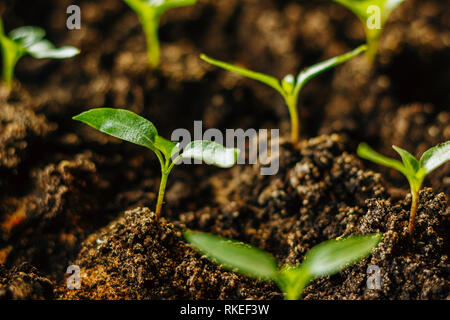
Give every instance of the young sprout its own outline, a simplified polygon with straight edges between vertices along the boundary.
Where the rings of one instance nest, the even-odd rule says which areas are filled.
[[[362,143],[358,146],[357,153],[360,157],[371,161],[394,169],[402,173],[407,179],[410,185],[412,200],[409,223],[409,232],[412,238],[414,230],[416,213],[418,208],[419,194],[424,178],[432,171],[446,162],[450,160],[450,141],[448,141],[429,149],[422,156],[419,161],[415,157],[405,150],[393,145],[394,150],[400,155],[402,162],[384,156],[371,149],[367,144]]]
[[[367,56],[371,64],[374,60],[377,52],[382,30],[392,11],[400,5],[405,0],[333,0],[348,8],[350,10],[362,21],[365,29],[368,47]]]
[[[14,29],[7,36],[5,33],[2,20],[0,17],[0,43],[2,58],[2,84],[8,88],[11,87],[15,66],[21,57],[28,54],[37,59],[51,58],[56,59],[63,59],[75,56],[80,52],[77,48],[70,46],[65,46],[57,48],[49,41],[44,38],[46,32],[42,28],[31,26],[25,26]]]
[[[157,129],[150,121],[130,111],[122,109],[104,108],[95,108],[77,115],[72,119],[80,121],[102,132],[117,138],[142,146],[146,147],[155,153],[161,165],[161,179],[155,214],[159,218],[161,212],[167,180],[169,174],[176,163],[183,158],[197,159],[216,166],[224,168],[232,167],[236,162],[239,155],[239,150],[232,148],[226,148],[219,144],[211,141],[201,140],[196,140],[191,142],[185,147],[181,153],[178,145],[158,135]]]
[[[246,244],[207,234],[188,230],[184,232],[185,239],[197,250],[230,270],[239,272],[247,276],[267,281],[274,281],[284,293],[285,299],[292,300],[299,299],[308,283],[315,278],[334,274],[368,256],[378,244],[382,237],[381,233],[375,234],[351,236],[339,240],[334,239],[323,242],[311,249],[306,255],[302,264],[298,266],[285,265],[279,268],[278,263],[273,256],[259,249]]]
[[[156,69],[159,65],[160,61],[160,46],[158,34],[158,29],[161,16],[168,10],[174,8],[194,5],[197,0],[124,0],[129,7],[136,12],[141,23],[146,37],[148,58],[149,64],[152,69]]]
[[[211,64],[224,69],[261,82],[273,88],[281,94],[288,108],[291,121],[291,143],[295,146],[297,146],[299,139],[299,131],[298,102],[300,90],[309,80],[323,72],[348,60],[365,51],[367,46],[363,45],[354,50],[345,54],[324,61],[309,67],[303,70],[295,77],[290,74],[286,76],[280,81],[274,77],[264,74],[252,71],[223,62],[209,57],[205,55],[201,55],[201,59]]]

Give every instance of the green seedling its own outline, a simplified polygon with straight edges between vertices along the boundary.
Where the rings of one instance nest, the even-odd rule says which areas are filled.
[[[332,0],[344,6],[353,12],[363,23],[365,30],[368,47],[367,56],[371,63],[374,61],[378,48],[383,28],[392,11],[400,5],[405,0]]]
[[[247,276],[276,283],[283,292],[286,299],[291,300],[299,299],[308,283],[315,278],[334,274],[369,255],[382,238],[382,233],[375,234],[351,236],[339,240],[335,239],[326,241],[312,248],[306,255],[302,264],[298,266],[285,265],[279,268],[278,263],[273,256],[259,249],[246,244],[207,234],[188,230],[184,234],[185,239],[198,251],[229,270],[238,272]]]
[[[161,165],[161,180],[155,213],[158,219],[161,212],[167,180],[170,173],[176,163],[183,158],[196,159],[201,160],[209,164],[224,168],[232,167],[236,162],[239,155],[239,150],[234,148],[226,148],[219,144],[211,141],[201,140],[196,140],[189,143],[181,152],[178,144],[159,136],[156,128],[150,121],[130,111],[122,109],[104,108],[96,108],[82,113],[72,118],[86,124],[102,132],[117,138],[142,146],[146,147],[155,153]]]
[[[27,54],[37,59],[51,58],[54,59],[63,59],[75,56],[80,52],[77,48],[70,46],[65,46],[57,48],[49,41],[45,39],[45,32],[42,28],[31,26],[25,26],[14,29],[7,36],[5,33],[2,20],[0,18],[0,44],[2,56],[2,84],[10,89],[12,83],[15,67],[20,58]]]
[[[402,173],[407,179],[409,183],[412,197],[412,201],[410,213],[409,226],[409,232],[412,238],[414,232],[415,220],[418,207],[419,194],[423,181],[428,174],[438,167],[450,160],[450,141],[448,141],[425,151],[419,161],[407,151],[396,146],[392,146],[396,152],[400,155],[402,162],[389,158],[378,153],[371,148],[367,144],[362,143],[358,146],[357,153],[360,157],[371,161],[394,169]]]
[[[280,81],[274,77],[262,73],[251,71],[247,69],[236,66],[211,58],[205,55],[201,55],[201,59],[213,65],[263,83],[278,91],[284,99],[289,111],[291,122],[291,142],[294,146],[298,146],[300,130],[298,111],[298,102],[300,90],[309,80],[325,71],[342,63],[358,55],[366,50],[366,46],[363,45],[350,52],[324,61],[309,67],[301,71],[296,78],[290,74],[286,76]]]
[[[158,34],[158,29],[161,16],[168,10],[179,7],[194,5],[197,0],[124,0],[129,7],[136,12],[143,28],[146,37],[148,60],[149,64],[152,69],[156,69],[160,63],[160,46]]]

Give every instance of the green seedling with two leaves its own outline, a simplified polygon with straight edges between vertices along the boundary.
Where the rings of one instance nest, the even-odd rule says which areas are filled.
[[[84,123],[102,132],[112,136],[147,148],[151,150],[156,154],[161,166],[161,179],[155,213],[158,219],[161,213],[166,185],[168,177],[175,164],[183,158],[196,159],[219,167],[226,168],[232,167],[236,162],[239,155],[239,149],[233,148],[227,148],[215,142],[204,140],[197,140],[190,142],[181,152],[179,145],[158,135],[158,132],[152,122],[130,111],[122,109],[106,108],[95,108],[77,115],[73,119]]]
[[[14,70],[17,63],[23,55],[30,55],[37,59],[42,59],[46,58],[59,59],[71,58],[79,54],[80,51],[76,48],[71,46],[65,46],[57,48],[49,41],[45,39],[45,30],[41,28],[32,26],[25,26],[17,28],[11,31],[6,36],[4,29],[2,19],[0,19],[0,45],[2,57],[2,84],[9,89],[11,87],[14,74]]]
[[[350,10],[360,19],[364,26],[368,46],[367,55],[368,58],[371,63],[374,61],[378,48],[383,29],[392,11],[398,7],[404,0],[332,0],[344,6]]]
[[[354,50],[345,54],[332,58],[311,66],[303,70],[295,77],[291,74],[284,77],[281,81],[272,76],[267,75],[262,73],[256,72],[221,61],[212,58],[205,55],[201,55],[201,59],[213,65],[263,83],[271,87],[280,93],[284,100],[288,108],[291,122],[291,142],[295,148],[299,143],[300,128],[298,110],[298,104],[299,94],[303,86],[311,79],[325,71],[342,63],[358,55],[367,49],[366,45],[362,45]]]
[[[283,292],[286,300],[296,300],[301,298],[303,291],[310,281],[316,278],[334,274],[368,256],[378,244],[382,237],[381,233],[365,235],[359,235],[325,241],[314,247],[307,253],[302,264],[298,266],[283,265],[280,269],[276,260],[272,255],[250,245],[204,233],[187,230],[184,234],[185,239],[198,251],[229,270],[238,272],[250,277],[276,283]]]
[[[161,16],[167,11],[174,8],[194,5],[197,0],[123,0],[130,8],[136,12],[143,28],[145,34],[147,46],[148,62],[151,69],[156,69],[160,63],[160,43],[158,34],[158,30]]]
[[[428,174],[446,162],[450,160],[450,141],[438,145],[424,152],[419,161],[407,151],[396,146],[392,146],[396,152],[400,155],[402,162],[395,159],[389,158],[378,153],[371,148],[366,143],[362,143],[358,146],[357,153],[360,157],[371,161],[394,169],[402,173],[407,179],[409,183],[412,197],[409,224],[409,232],[412,238],[413,236],[416,216],[418,207],[419,197],[419,193],[425,178]]]

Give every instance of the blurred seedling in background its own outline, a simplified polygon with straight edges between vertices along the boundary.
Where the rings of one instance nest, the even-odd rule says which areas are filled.
[[[385,25],[392,11],[400,5],[405,0],[332,0],[346,7],[350,10],[362,21],[365,30],[368,48],[367,53],[367,57],[372,64],[378,51],[379,42]]]
[[[300,128],[298,110],[298,102],[300,90],[309,80],[325,71],[342,63],[352,58],[365,51],[367,47],[363,45],[350,52],[324,61],[309,67],[303,70],[295,77],[290,74],[286,76],[280,81],[274,77],[261,73],[252,71],[211,58],[205,55],[201,55],[201,59],[213,65],[263,83],[273,88],[281,94],[288,108],[291,121],[291,142],[295,148],[299,143]]]
[[[49,41],[45,39],[45,32],[42,28],[31,26],[25,26],[14,29],[7,36],[5,33],[2,20],[0,18],[0,43],[2,58],[2,85],[10,89],[12,84],[14,74],[14,70],[17,63],[23,55],[30,55],[37,59],[42,59],[46,58],[59,59],[71,58],[79,54],[80,51],[76,48],[71,46],[65,46],[57,48]]]
[[[150,121],[130,111],[122,109],[104,108],[96,108],[82,113],[72,118],[86,124],[102,132],[117,138],[142,146],[146,147],[155,153],[161,165],[161,179],[156,208],[155,212],[158,219],[161,212],[167,180],[169,174],[177,162],[183,158],[196,159],[219,167],[226,168],[232,167],[236,162],[239,155],[239,150],[234,148],[227,148],[215,142],[204,140],[195,140],[191,142],[181,151],[176,143],[170,141],[158,135],[157,129]]]
[[[446,162],[450,160],[450,141],[448,141],[429,149],[422,156],[419,161],[407,151],[396,146],[392,146],[396,152],[400,155],[402,162],[389,158],[378,153],[372,149],[367,144],[362,143],[358,146],[357,153],[360,157],[371,161],[394,169],[402,173],[407,179],[410,185],[412,199],[409,223],[409,232],[412,238],[414,232],[415,220],[418,207],[419,194],[423,181],[428,174]]]
[[[194,5],[197,0],[124,0],[129,7],[136,12],[141,23],[146,37],[148,60],[150,68],[155,69],[160,65],[160,45],[158,31],[161,16],[168,10],[179,7]]]
[[[334,274],[368,256],[378,244],[382,237],[382,233],[374,234],[350,236],[339,240],[335,239],[326,241],[312,248],[305,256],[302,264],[298,266],[283,265],[280,269],[277,262],[273,256],[259,249],[243,243],[219,237],[205,233],[186,230],[184,234],[185,239],[198,251],[229,270],[238,272],[250,277],[276,283],[283,292],[286,300],[296,300],[301,298],[303,291],[310,281],[316,278]]]

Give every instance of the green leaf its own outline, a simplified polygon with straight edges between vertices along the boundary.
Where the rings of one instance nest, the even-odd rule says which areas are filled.
[[[281,289],[285,295],[285,299],[290,300],[296,300],[300,298],[305,288],[314,277],[308,273],[306,269],[303,266],[295,267],[284,266],[276,278],[276,282]]]
[[[21,57],[26,54],[29,54],[35,58],[51,58],[60,59],[73,57],[79,53],[78,49],[74,47],[66,46],[59,48],[55,48],[54,45],[47,40],[43,39],[46,31],[41,28],[32,26],[25,26],[17,28],[11,31],[7,37],[4,33],[2,22],[0,18],[0,45],[2,56],[2,82],[10,88],[13,78],[14,70],[15,66]]]
[[[209,164],[224,168],[228,168],[233,166],[236,162],[239,156],[240,150],[235,148],[227,148],[215,142],[211,141],[200,140],[196,140],[189,143],[184,149],[179,157],[182,158],[187,158],[196,159],[204,161]]]
[[[382,237],[382,233],[375,234],[352,236],[338,240],[334,239],[323,242],[311,249],[306,255],[302,267],[306,269],[306,272],[312,276],[317,277],[325,276],[334,274],[348,266],[355,263],[369,255],[378,244]]]
[[[393,144],[393,149],[401,156],[403,164],[407,169],[411,170],[411,173],[414,174],[420,169],[420,165],[418,160],[412,155],[407,151],[394,145]]]
[[[281,82],[283,90],[288,94],[292,94],[293,91],[295,87],[295,82],[296,80],[294,76],[290,74],[284,77]]]
[[[359,17],[364,23],[368,20],[371,15],[370,11],[368,10],[370,6],[376,6],[380,8],[381,18],[383,25],[387,19],[392,11],[405,0],[332,0],[346,7]]]
[[[304,84],[314,77],[320,74],[329,69],[345,62],[354,57],[367,50],[367,45],[362,45],[357,48],[351,51],[339,56],[332,58],[311,66],[305,69],[298,74],[297,78],[297,82],[295,91],[298,95],[298,93]]]
[[[426,151],[422,156],[420,160],[420,166],[426,170],[426,175],[432,171],[446,162],[450,160],[450,141],[448,141],[431,148]]]
[[[410,173],[400,161],[386,157],[378,153],[371,148],[365,143],[362,143],[358,145],[357,153],[360,157],[382,165],[398,170],[406,176],[410,176]]]
[[[405,0],[332,0],[346,7],[354,13],[362,22],[366,33],[367,43],[369,47],[367,53],[368,56],[372,61],[375,56],[378,48],[378,44],[385,24],[393,10]],[[379,16],[379,27],[369,27],[368,22],[372,17],[376,17],[377,13]]]
[[[124,0],[124,2],[128,4],[128,6],[138,13],[139,15],[143,16],[147,15],[143,12],[148,10],[147,14],[150,13],[150,9],[153,13],[154,17],[158,19],[163,13],[171,9],[181,7],[194,5],[198,0]]]
[[[146,119],[130,111],[122,109],[104,108],[95,108],[73,117],[74,120],[80,121],[102,132],[117,138],[137,144],[148,148],[154,151],[155,149],[155,138],[158,134],[156,129],[152,123]]]
[[[241,75],[249,78],[263,83],[273,88],[279,92],[284,96],[284,91],[281,86],[279,80],[274,77],[261,73],[252,71],[241,67],[235,66],[219,60],[211,58],[204,54],[199,57],[203,60],[211,64],[221,68]]]
[[[80,53],[79,49],[71,46],[64,46],[59,48],[55,48],[55,47],[50,41],[46,40],[42,40],[31,45],[27,48],[27,52],[32,56],[37,59],[51,58],[56,59],[62,59],[74,57]]]
[[[236,270],[241,273],[253,277],[268,280],[275,279],[277,272],[277,264],[275,259],[269,254],[259,249],[243,243],[199,232],[188,231],[183,232],[185,239],[196,249],[210,258],[215,259],[217,263],[221,264],[226,268],[233,271]]]
[[[45,30],[41,28],[32,26],[23,26],[12,30],[9,34],[9,38],[24,48],[28,48],[30,46],[43,39],[45,35]]]
[[[158,135],[155,138],[154,144],[155,148],[156,148],[161,151],[166,159],[171,159],[171,157],[179,151],[177,144]]]

